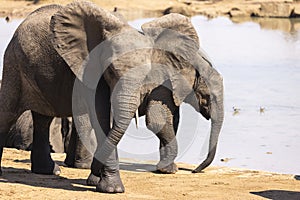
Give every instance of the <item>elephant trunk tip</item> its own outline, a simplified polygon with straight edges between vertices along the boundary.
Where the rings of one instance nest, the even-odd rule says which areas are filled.
[[[203,173],[203,169],[207,168],[205,167],[204,167],[201,165],[200,164],[197,168],[192,171],[192,173]]]
[[[198,173],[203,171],[201,170],[203,170],[209,166],[213,161],[215,156],[216,151],[216,147],[215,145],[209,153],[207,157],[197,168],[192,171],[194,173]]]

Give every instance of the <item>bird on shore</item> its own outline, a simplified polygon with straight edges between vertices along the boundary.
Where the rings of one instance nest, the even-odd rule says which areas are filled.
[[[241,109],[240,108],[232,107],[233,109],[233,115],[235,115],[239,114],[239,113]]]
[[[5,18],[6,22],[9,22],[10,20],[9,16],[6,16]]]
[[[264,107],[260,107],[259,112],[260,110],[260,114],[263,114],[265,112],[265,108]]]

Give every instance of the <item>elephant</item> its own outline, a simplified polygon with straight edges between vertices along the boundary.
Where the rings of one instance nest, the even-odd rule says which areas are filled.
[[[154,132],[161,140],[161,146],[165,147],[160,153],[163,159],[158,165],[164,167],[170,164],[172,169],[177,146],[175,137],[179,116],[178,108],[184,102],[189,104],[204,117],[211,120],[211,125],[208,156],[193,172],[199,172],[211,164],[215,156],[218,139],[222,127],[224,115],[223,96],[223,79],[200,48],[199,38],[189,18],[179,14],[169,14],[144,24],[141,31],[134,29],[120,16],[100,8],[91,2],[81,1],[76,1],[65,6],[51,5],[40,8],[29,15],[17,29],[5,52],[2,85],[0,93],[0,157],[2,157],[3,143],[8,134],[9,128],[25,110],[32,110],[34,128],[31,158],[32,163],[31,168],[34,173],[50,174],[58,172],[59,168],[50,157],[49,141],[41,141],[40,138],[49,137],[49,127],[53,117],[73,117],[76,129],[82,141],[89,140],[91,133],[95,134],[97,145],[91,167],[91,174],[99,178],[95,184],[97,192],[114,193],[120,193],[126,191],[120,177],[117,146],[133,118],[145,114],[148,128]],[[88,183],[94,181],[88,179]]]

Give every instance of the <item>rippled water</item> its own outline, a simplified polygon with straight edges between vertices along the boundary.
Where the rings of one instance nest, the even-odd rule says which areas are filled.
[[[225,120],[223,129],[220,137],[217,155],[214,161],[213,165],[240,167],[278,172],[300,174],[300,168],[300,85],[300,20],[262,19],[238,21],[233,22],[226,18],[220,18],[209,20],[204,17],[198,16],[191,19],[199,35],[202,48],[206,50],[219,72],[223,75],[225,84]],[[188,105],[184,104],[181,108],[181,120],[178,134],[179,150],[178,162],[199,163],[204,159],[207,151],[207,142],[209,130],[209,123],[200,116]],[[158,160],[158,141],[154,135],[146,129],[141,117],[138,131],[132,123],[119,145],[120,157],[144,160]],[[20,20],[15,20],[9,23],[0,19],[0,42],[1,64],[4,50]],[[129,22],[133,26],[138,28],[143,23],[151,19],[143,19]],[[232,106],[242,109],[238,114],[234,114]],[[265,108],[264,114],[260,112],[260,106]],[[227,162],[221,162],[224,158]]]

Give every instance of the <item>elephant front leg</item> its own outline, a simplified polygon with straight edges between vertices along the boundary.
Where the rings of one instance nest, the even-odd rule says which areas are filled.
[[[106,193],[124,193],[125,189],[120,177],[119,168],[119,161],[118,156],[117,149],[116,145],[114,145],[108,140],[109,134],[116,130],[113,127],[110,132],[109,118],[104,119],[99,120],[101,127],[102,131],[97,131],[98,146],[95,153],[91,168],[91,174],[88,179],[88,185],[96,185],[96,191]],[[98,181],[97,177],[101,177],[100,178],[99,182],[95,184],[96,181]]]
[[[60,173],[60,169],[58,165],[53,161],[50,154],[51,150],[50,151],[49,132],[49,128],[51,123],[53,119],[53,117],[46,116],[39,114],[35,112],[32,112],[33,122],[33,141],[31,155],[31,170],[33,173],[42,174],[49,174],[59,175]]]
[[[157,165],[157,171],[167,174],[175,174],[178,170],[178,168],[174,161],[177,155],[177,143],[176,139],[174,139],[170,142],[160,142],[160,160]],[[162,140],[161,138],[160,140]],[[175,144],[172,144],[173,143]]]
[[[174,162],[178,152],[178,147],[176,137],[176,132],[178,127],[179,115],[179,109],[173,106],[171,107],[167,105],[160,101],[151,100],[148,105],[148,109],[146,115],[146,119],[147,127],[156,134],[160,141],[160,160],[157,166],[157,170],[162,173],[173,174],[177,172],[178,170],[177,166]]]

